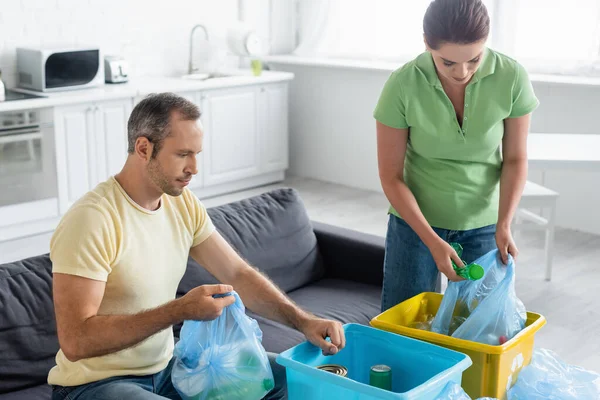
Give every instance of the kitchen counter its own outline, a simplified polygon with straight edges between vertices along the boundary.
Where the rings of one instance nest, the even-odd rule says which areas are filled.
[[[0,102],[0,112],[23,110],[90,102],[101,100],[110,100],[141,96],[145,96],[151,93],[164,92],[183,92],[207,90],[252,85],[266,83],[282,82],[292,80],[295,75],[287,72],[265,71],[259,76],[254,76],[250,70],[227,70],[219,73],[226,76],[221,76],[204,80],[187,79],[180,77],[145,77],[135,78],[124,84],[106,84],[98,88],[67,90],[62,92],[44,93],[15,88],[11,90],[38,95],[45,97],[5,102]]]

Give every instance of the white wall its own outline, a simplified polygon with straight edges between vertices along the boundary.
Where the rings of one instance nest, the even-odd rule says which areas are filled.
[[[121,55],[127,58],[131,66],[130,77],[146,75],[179,75],[187,73],[189,53],[189,37],[192,27],[198,23],[205,23],[220,29],[238,18],[238,0],[171,0],[167,1],[131,0],[2,0],[0,8],[0,67],[3,79],[9,88],[16,85],[16,46],[65,44],[69,45],[90,44],[101,47],[105,54]],[[196,42],[201,46],[203,37],[199,31]]]
[[[293,72],[295,76],[290,92],[290,173],[371,190],[381,190],[377,173],[375,124],[372,113],[382,87],[390,72],[311,66],[288,65],[271,63],[272,68]],[[532,132],[600,133],[598,106],[600,102],[600,88],[535,83],[534,88],[541,103],[533,118]],[[594,212],[600,202],[600,173],[590,173],[562,171],[546,172],[545,185],[559,192],[560,196],[557,217],[558,225],[600,234],[600,214]],[[539,183],[542,175],[540,171],[530,171],[530,179]]]

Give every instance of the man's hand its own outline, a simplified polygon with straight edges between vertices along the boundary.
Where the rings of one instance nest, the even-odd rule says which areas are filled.
[[[309,342],[322,349],[323,355],[333,355],[345,347],[346,341],[342,324],[336,321],[328,320],[315,317],[310,317],[303,322],[298,328],[306,337]],[[329,342],[325,339],[329,337],[332,342]]]
[[[498,227],[496,233],[496,243],[500,253],[502,261],[505,265],[508,264],[508,253],[516,260],[519,253],[518,249],[515,244],[509,227]]]
[[[235,302],[235,297],[232,295],[221,297],[213,297],[213,295],[221,295],[233,291],[232,287],[228,285],[207,285],[199,286],[191,290],[185,295],[179,299],[181,308],[181,319],[186,320],[198,320],[203,321],[213,320],[219,317],[222,313],[224,308]]]

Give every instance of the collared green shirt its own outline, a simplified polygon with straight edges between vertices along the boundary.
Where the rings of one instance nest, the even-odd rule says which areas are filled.
[[[487,48],[482,63],[466,88],[463,124],[459,125],[454,107],[442,87],[431,54],[427,51],[392,73],[384,86],[374,112],[375,119],[385,125],[400,129],[409,128],[409,134],[404,167],[404,180],[414,195],[423,214],[431,226],[451,230],[469,230],[495,224],[498,218],[499,196],[499,183],[502,165],[501,145],[504,132],[504,119],[524,116],[536,109],[539,104],[525,69],[513,59]],[[390,206],[389,212],[401,216]]]

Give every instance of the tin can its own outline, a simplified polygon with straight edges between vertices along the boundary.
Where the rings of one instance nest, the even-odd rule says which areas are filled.
[[[346,377],[348,373],[347,368],[341,365],[331,364],[327,364],[325,365],[317,366],[318,369],[338,375],[344,377]]]
[[[370,385],[372,386],[391,391],[392,389],[392,371],[389,366],[380,364],[371,367],[370,372]]]

